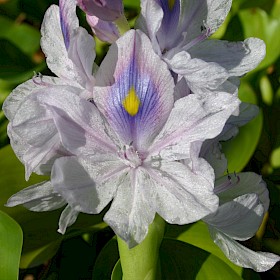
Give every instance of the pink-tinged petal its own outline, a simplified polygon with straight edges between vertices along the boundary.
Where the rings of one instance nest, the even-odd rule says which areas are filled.
[[[101,20],[108,21],[114,21],[120,17],[123,13],[123,5],[121,0],[77,0],[77,2],[80,7],[86,14],[100,18]]]
[[[217,210],[218,204],[218,197],[213,193],[214,179],[207,178],[197,172],[186,165],[178,162],[168,162],[162,161],[157,163],[152,163],[152,168],[147,168],[147,172],[149,176],[147,179],[147,186],[149,187],[152,194],[150,200],[157,213],[161,216],[168,222],[174,224],[185,224],[194,222]],[[202,162],[204,168],[209,169],[212,173],[212,169],[206,162]]]
[[[272,268],[280,259],[280,257],[276,255],[271,253],[261,252],[255,252],[247,248],[220,231],[219,231],[212,227],[210,227],[209,230],[212,238],[216,244],[223,251],[227,258],[237,265],[247,268],[251,268],[258,272],[266,271]]]
[[[46,61],[50,70],[59,77],[67,80],[74,81],[79,84],[79,87],[85,88],[86,86],[85,76],[87,76],[92,68],[90,65],[91,63],[93,67],[93,60],[95,56],[94,49],[94,41],[86,31],[81,28],[76,28],[74,33],[70,36],[69,47],[72,45],[75,51],[69,54],[65,44],[63,34],[61,28],[60,21],[59,6],[52,5],[47,11],[44,18],[41,29],[42,38],[41,39],[41,47],[46,56]],[[83,50],[80,48],[86,48]]]
[[[183,76],[185,78],[189,88],[195,93],[199,90],[206,88],[207,89],[216,89],[221,85],[228,79],[229,75],[225,68],[221,66],[217,63],[211,62],[206,62],[200,59],[196,58],[192,59],[188,53],[183,51],[175,54],[171,59],[165,59],[171,69],[176,73]]]
[[[133,145],[139,152],[147,147],[160,130],[165,122],[173,106],[174,81],[166,64],[153,52],[151,44],[147,36],[140,31],[131,30],[123,36],[112,46],[99,69],[96,78],[98,84],[95,88],[95,102],[124,143],[129,144],[133,141]]]
[[[78,216],[79,212],[72,208],[71,206],[67,205],[61,214],[59,221],[59,227],[58,232],[62,234],[64,234],[66,231],[67,227],[68,227],[75,223],[76,220]]]
[[[230,75],[235,76],[241,76],[257,67],[257,66],[263,59],[265,57],[266,49],[264,42],[262,40],[255,38],[249,38],[242,42],[232,42],[217,40],[207,40],[197,45],[189,50],[191,57],[201,59],[207,62],[213,62],[217,63],[228,71]]]
[[[119,30],[118,29],[116,25],[112,22],[110,22],[104,21],[95,16],[92,16],[86,15],[86,18],[88,23],[92,29],[93,33],[101,40],[106,42],[111,43],[115,42],[120,36]]]
[[[219,191],[220,187],[218,187],[228,183],[228,178],[229,177],[225,176],[215,181],[215,191],[217,192],[222,203],[228,202],[239,196],[243,195],[247,193],[256,193],[259,199],[263,205],[266,213],[269,206],[269,194],[266,185],[261,176],[251,172],[242,172],[237,175],[231,174],[232,183],[228,185],[228,186],[223,192]]]
[[[57,87],[46,93],[36,94],[36,100],[49,111],[50,111],[61,140],[62,144],[67,150],[76,155],[90,156],[105,153],[116,153],[122,145],[118,140],[116,136],[104,118],[97,109],[95,105],[88,101],[81,98],[75,93],[71,92],[71,88],[67,87]]]
[[[61,196],[61,195],[54,191],[52,184],[48,180],[40,183],[33,185],[22,190],[10,197],[5,206],[12,207],[19,205],[22,205],[28,209],[37,212],[54,210],[60,208],[66,204],[66,202]]]
[[[66,49],[68,49],[70,44],[71,38],[73,35],[75,31],[79,26],[79,23],[78,18],[76,14],[76,1],[74,0],[59,0],[60,23]]]
[[[170,161],[188,158],[190,157],[190,149],[191,143],[199,141],[203,142],[204,140],[213,138],[221,133],[226,121],[232,113],[239,105],[239,100],[233,95],[225,93],[217,93],[210,97],[202,98],[199,95],[191,94],[176,101],[174,106],[166,123],[162,130],[156,138],[149,150],[150,156],[163,158]]]
[[[204,218],[204,220],[209,226],[213,227],[222,232],[228,236],[236,240],[246,240],[252,237],[256,233],[260,226],[262,222],[264,213],[264,208],[260,202],[258,198],[257,194],[246,194],[236,198],[232,201],[226,203],[220,206],[216,212]]]
[[[109,224],[116,234],[122,238],[127,243],[130,249],[143,241],[148,231],[148,227],[152,222],[155,216],[155,209],[152,202],[149,189],[152,187],[147,178],[148,174],[141,168],[132,170],[126,175],[125,173],[120,184],[119,185],[115,197],[109,210],[104,217],[104,221]]]
[[[112,199],[118,187],[121,183],[119,178],[127,171],[127,166],[126,166],[112,156],[111,159],[106,158],[102,160],[101,159],[97,160],[93,158],[85,158],[87,159],[72,157],[65,157],[56,160],[53,166],[52,175],[52,183],[56,192],[60,193],[70,206],[77,211],[92,214],[100,213],[104,208]]]

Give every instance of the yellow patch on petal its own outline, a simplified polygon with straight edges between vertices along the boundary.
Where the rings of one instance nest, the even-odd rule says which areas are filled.
[[[140,105],[140,99],[139,99],[135,90],[134,87],[131,87],[127,95],[124,99],[122,103],[122,104],[124,108],[131,116],[135,116],[138,112]]]
[[[175,3],[176,0],[168,0],[168,6],[171,11],[172,11],[173,7],[174,7]]]

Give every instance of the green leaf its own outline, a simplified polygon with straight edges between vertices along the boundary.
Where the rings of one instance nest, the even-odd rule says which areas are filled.
[[[22,231],[19,225],[10,217],[6,214],[0,210],[0,245],[1,243],[0,252],[0,271],[1,279],[5,279],[14,280],[18,279],[19,263],[22,244]]]
[[[5,39],[12,43],[25,54],[30,56],[31,55],[38,51],[40,47],[40,40],[41,36],[39,31],[33,27],[27,24],[21,23],[20,24],[6,17],[2,16],[0,16],[0,37],[1,39]]]
[[[235,279],[238,280],[242,279],[239,275],[220,259],[214,255],[207,252],[199,248],[183,242],[176,240],[168,239],[164,239],[160,251],[161,279],[169,279],[176,280],[187,279],[208,280],[212,279],[219,280],[219,279],[224,280],[224,279],[231,280]]]
[[[231,172],[240,172],[246,166],[253,154],[256,148],[260,138],[263,124],[263,115],[261,109],[259,115],[250,122],[242,127],[240,127],[238,135],[234,138],[228,141],[222,143],[222,149],[225,154],[228,161],[228,170]],[[250,103],[255,103],[256,101],[255,93],[248,83],[242,82],[239,91],[239,96],[242,101]]]
[[[269,17],[267,13],[263,10],[257,8],[251,9],[243,10],[239,12],[239,17],[242,23],[245,38],[252,37],[256,37],[262,39],[266,44],[267,49],[266,50],[266,57],[257,68],[257,70],[267,67],[271,64],[277,59],[280,54],[280,35],[279,37],[280,29],[280,18],[275,18]]]
[[[230,261],[213,241],[209,234],[207,225],[203,222],[199,221],[187,227],[185,227],[185,231],[181,226],[171,226],[176,228],[177,228],[177,230],[181,228],[184,231],[179,232],[175,239],[177,239],[200,248],[208,252],[213,254],[217,257],[219,258],[233,269],[238,275],[242,275],[243,268],[237,266]],[[171,227],[170,232],[172,229]]]
[[[1,51],[0,54],[0,80],[3,79],[9,82],[14,83],[19,83],[28,79],[34,75],[33,71],[37,72],[41,70],[45,67],[45,63],[40,64],[38,65],[32,62],[32,60],[13,44],[5,39],[0,39],[0,47]]]

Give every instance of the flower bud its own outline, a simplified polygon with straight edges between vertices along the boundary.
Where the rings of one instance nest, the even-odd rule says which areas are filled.
[[[82,10],[88,15],[97,17],[104,21],[114,21],[120,17],[123,13],[123,5],[121,0],[77,0],[77,3]]]

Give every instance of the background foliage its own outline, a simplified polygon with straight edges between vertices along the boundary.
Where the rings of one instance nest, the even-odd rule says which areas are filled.
[[[44,213],[33,213],[19,206],[11,209],[3,206],[10,196],[24,187],[46,179],[33,175],[28,183],[24,181],[24,169],[11,150],[6,132],[7,120],[1,110],[0,116],[0,276],[6,279],[17,279],[19,260],[20,262],[20,280],[32,274],[35,279],[112,279],[120,279],[121,271],[116,241],[113,233],[102,220],[103,213],[94,216],[80,215],[78,221],[62,236],[56,232],[60,210]],[[280,103],[280,0],[233,0],[232,9],[224,24],[212,37],[231,41],[242,40],[251,36],[263,39],[267,47],[267,56],[257,69],[243,77],[239,93],[241,100],[259,105],[261,109],[259,116],[241,129],[237,137],[223,144],[223,148],[229,160],[229,172],[252,171],[263,175],[270,192],[271,206],[257,235],[245,244],[255,250],[270,251],[280,255]],[[0,0],[0,99],[1,107],[4,100],[14,87],[33,76],[34,71],[52,75],[46,67],[44,55],[40,49],[40,26],[45,10],[53,3],[58,3],[52,0]],[[188,226],[167,226],[165,237],[160,253],[163,279],[186,279],[186,275],[195,279],[209,279],[214,276],[218,279],[280,279],[280,265],[265,273],[257,273],[237,267],[225,258],[223,254],[210,238],[206,227],[202,221]],[[139,0],[124,0],[126,14],[132,25],[139,11]],[[97,40],[97,62],[101,61],[109,46]],[[83,14],[79,12],[81,23],[87,28]],[[22,242],[22,230],[24,240],[21,258],[20,253]]]

